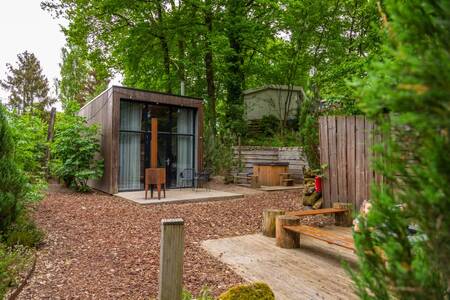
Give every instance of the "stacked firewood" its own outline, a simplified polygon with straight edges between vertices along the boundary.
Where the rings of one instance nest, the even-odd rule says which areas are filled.
[[[305,170],[304,171],[304,184],[303,201],[303,205],[310,208],[314,209],[318,209],[322,207],[322,192],[316,190],[315,182],[315,178],[318,174],[314,174],[314,172],[308,169],[307,169]]]

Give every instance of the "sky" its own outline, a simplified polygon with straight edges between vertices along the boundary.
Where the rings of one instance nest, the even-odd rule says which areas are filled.
[[[52,18],[49,12],[43,11],[40,7],[41,0],[0,0],[0,79],[6,79],[6,64],[10,63],[14,65],[17,60],[17,54],[27,50],[35,54],[40,61],[44,73],[53,89],[53,84],[54,78],[59,78],[59,64],[61,61],[61,49],[65,43],[65,38],[60,29],[59,23],[64,20]],[[0,88],[0,97],[4,103],[8,95],[7,92]]]

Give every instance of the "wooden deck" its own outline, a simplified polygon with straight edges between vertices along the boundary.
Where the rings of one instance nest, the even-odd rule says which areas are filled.
[[[275,246],[275,239],[266,237],[258,234],[214,240],[203,241],[202,246],[211,254],[228,265],[246,280],[251,281],[263,281],[269,284],[274,291],[277,300],[289,299],[358,299],[353,291],[351,279],[341,265],[342,260],[346,261],[353,265],[356,261],[356,257],[352,251],[306,236],[302,236],[300,241],[301,245],[300,249],[282,249]],[[334,233],[343,238],[351,238],[351,228],[331,226],[323,229]]]

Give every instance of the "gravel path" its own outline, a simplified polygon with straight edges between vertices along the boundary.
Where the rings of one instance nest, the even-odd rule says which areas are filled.
[[[20,299],[40,299],[44,298],[59,299],[75,298],[82,299],[142,299],[156,296],[158,285],[160,222],[162,218],[182,217],[185,221],[186,243],[184,263],[184,284],[187,289],[196,293],[206,285],[216,294],[242,281],[231,269],[206,253],[198,244],[202,240],[248,234],[259,231],[262,209],[274,207],[290,210],[300,208],[298,192],[283,192],[248,195],[243,199],[191,204],[172,204],[153,206],[140,206],[115,197],[99,193],[85,194],[51,191],[39,205],[34,214],[37,223],[47,234],[45,243],[39,253],[35,272],[29,284],[20,295]],[[309,219],[318,222],[322,219]]]

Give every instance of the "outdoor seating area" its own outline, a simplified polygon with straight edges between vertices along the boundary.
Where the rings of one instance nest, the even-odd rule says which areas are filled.
[[[131,201],[138,204],[147,205],[152,205],[172,203],[191,203],[207,201],[212,201],[236,199],[244,196],[242,194],[209,189],[203,188],[196,188],[188,187],[190,188],[173,189],[169,189],[165,191],[165,197],[160,199],[156,198],[147,198],[144,191],[118,192],[115,196]]]
[[[207,252],[229,266],[239,275],[248,281],[262,281],[268,283],[272,289],[277,300],[307,299],[357,299],[352,288],[352,282],[342,265],[342,261],[348,262],[351,266],[357,262],[356,256],[352,251],[336,245],[325,243],[319,240],[305,235],[301,241],[301,247],[296,249],[285,249],[277,247],[272,239],[261,234],[253,234],[228,238],[202,241],[201,245]],[[328,234],[336,236],[342,239],[351,239],[351,229],[347,227],[333,226],[328,226],[320,229]]]

